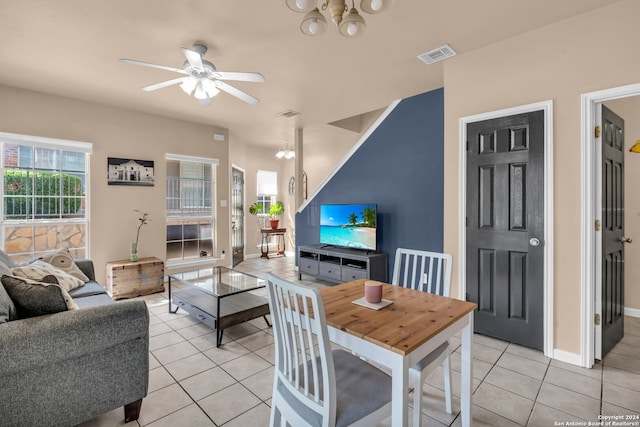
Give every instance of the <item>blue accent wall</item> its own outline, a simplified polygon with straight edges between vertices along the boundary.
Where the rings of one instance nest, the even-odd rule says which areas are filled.
[[[443,246],[443,202],[444,102],[444,89],[438,89],[402,100],[370,136],[300,213],[296,214],[296,246],[319,243],[319,205],[324,204],[361,203],[376,203],[378,210],[378,251],[387,253],[389,258],[388,272],[391,276],[396,248],[401,247],[442,252]]]

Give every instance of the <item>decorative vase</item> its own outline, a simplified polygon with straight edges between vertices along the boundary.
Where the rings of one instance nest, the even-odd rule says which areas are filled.
[[[279,224],[279,220],[277,219],[271,219],[270,221],[270,225],[273,230],[278,229]]]
[[[133,262],[137,262],[138,260],[138,254],[137,247],[137,243],[131,243],[130,252],[130,261]]]

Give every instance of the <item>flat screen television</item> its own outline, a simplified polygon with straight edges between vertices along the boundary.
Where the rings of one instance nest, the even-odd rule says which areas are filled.
[[[377,204],[324,204],[320,206],[320,243],[327,245],[374,251],[377,249],[377,238],[376,234],[377,218]]]

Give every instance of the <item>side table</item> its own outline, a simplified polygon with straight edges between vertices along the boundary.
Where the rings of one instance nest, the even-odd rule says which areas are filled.
[[[107,290],[113,299],[130,298],[164,291],[164,263],[161,259],[154,257],[141,258],[135,262],[128,260],[111,261],[106,263],[107,279]]]
[[[261,258],[265,258],[269,259],[269,236],[276,236],[277,248],[277,255],[286,256],[285,252],[286,248],[284,236],[286,232],[286,228],[279,228],[275,229],[269,228],[265,228],[260,230],[262,235],[261,250]]]

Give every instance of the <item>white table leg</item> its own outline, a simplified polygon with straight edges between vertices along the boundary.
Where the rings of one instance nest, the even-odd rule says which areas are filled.
[[[462,329],[461,344],[461,419],[463,427],[470,427],[472,424],[472,404],[473,370],[473,357],[472,353],[473,347],[473,311],[468,314],[468,324]]]
[[[392,426],[403,427],[408,425],[408,363],[405,358],[401,358],[395,362],[392,368]]]

